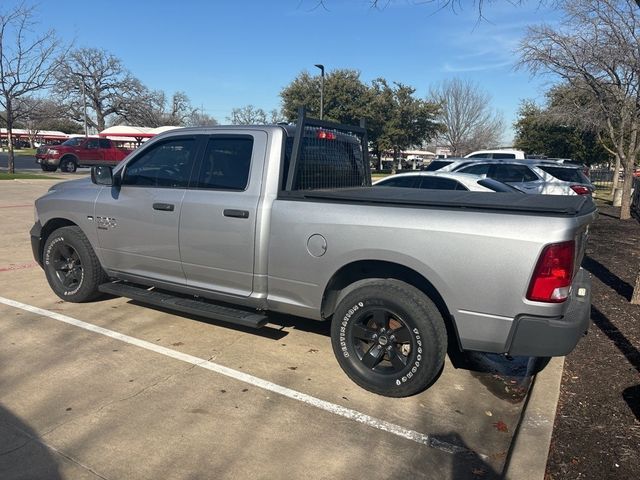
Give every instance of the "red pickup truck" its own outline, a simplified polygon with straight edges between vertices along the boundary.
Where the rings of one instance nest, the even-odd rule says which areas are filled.
[[[70,139],[59,145],[51,145],[39,148],[36,154],[36,161],[41,167],[42,171],[56,171],[58,167],[64,172],[75,172],[78,166],[107,165],[115,165],[126,157],[132,151],[124,148],[116,147],[110,139],[103,138],[83,137],[76,137]]]

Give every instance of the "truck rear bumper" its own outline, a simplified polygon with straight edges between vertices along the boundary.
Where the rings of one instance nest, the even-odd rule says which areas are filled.
[[[574,281],[568,307],[564,316],[560,318],[546,318],[523,315],[516,318],[511,332],[508,353],[512,355],[541,356],[564,356],[571,352],[588,329],[590,324],[591,288],[591,279],[589,274],[581,268]]]

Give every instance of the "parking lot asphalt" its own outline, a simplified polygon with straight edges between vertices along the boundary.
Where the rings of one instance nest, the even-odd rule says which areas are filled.
[[[32,258],[28,232],[33,222],[33,201],[56,182],[45,180],[0,181],[0,479],[35,478],[142,479],[161,478],[217,479],[276,478],[338,479],[437,478],[500,478],[505,470],[510,478],[541,478],[549,442],[544,432],[552,427],[557,393],[543,394],[543,405],[532,415],[523,415],[532,362],[513,361],[498,356],[488,357],[489,369],[457,368],[448,360],[438,381],[425,392],[406,399],[383,398],[360,389],[344,375],[333,357],[327,325],[292,317],[272,316],[266,328],[254,331],[151,308],[123,298],[111,298],[86,304],[65,303],[52,293],[42,271]],[[543,430],[542,435],[521,435],[527,424]],[[521,462],[535,447],[540,451],[538,461]],[[549,375],[558,378],[558,369],[547,369],[537,376]],[[518,449],[512,449],[517,431]]]

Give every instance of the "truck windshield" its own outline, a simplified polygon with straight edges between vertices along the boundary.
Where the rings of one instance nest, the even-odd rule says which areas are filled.
[[[76,146],[81,144],[84,139],[83,137],[77,137],[69,139],[62,143],[62,145],[67,146]]]

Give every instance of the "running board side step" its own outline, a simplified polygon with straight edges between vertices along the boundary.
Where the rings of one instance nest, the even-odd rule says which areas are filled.
[[[251,328],[262,328],[268,323],[268,319],[264,314],[223,306],[203,300],[197,300],[155,290],[150,290],[144,287],[126,283],[112,282],[100,285],[98,290],[104,293],[129,298],[147,304],[178,311]]]

